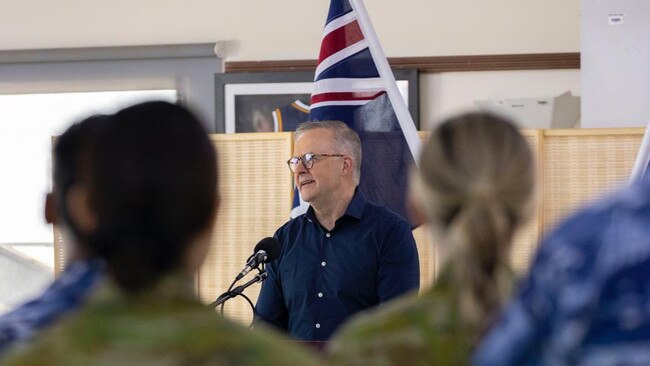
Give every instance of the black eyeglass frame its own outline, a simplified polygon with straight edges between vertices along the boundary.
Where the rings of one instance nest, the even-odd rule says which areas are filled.
[[[297,157],[293,157],[287,160],[287,164],[291,172],[295,172],[295,170],[301,161],[303,165],[306,169],[311,169],[313,166],[316,160],[315,158],[324,157],[344,157],[344,154],[326,154],[306,153],[301,156]]]

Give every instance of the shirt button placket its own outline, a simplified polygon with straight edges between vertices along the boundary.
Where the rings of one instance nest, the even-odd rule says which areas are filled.
[[[330,232],[326,232],[325,236],[328,238],[332,237],[331,236],[331,233]],[[326,265],[326,261],[322,261],[321,264],[322,267],[325,267]]]
[[[317,294],[318,298],[323,298],[324,294],[321,292],[320,292]],[[326,238],[330,238],[332,233],[328,232],[326,233],[325,234]],[[326,267],[327,263],[323,260],[321,263],[321,265],[322,267]],[[315,328],[320,329],[321,325],[320,323],[316,323],[315,326]]]
[[[320,264],[323,268],[324,267],[327,265],[327,262],[324,261],[320,262]],[[325,237],[327,237],[328,238],[332,236],[332,233],[328,232],[326,234],[325,232]]]

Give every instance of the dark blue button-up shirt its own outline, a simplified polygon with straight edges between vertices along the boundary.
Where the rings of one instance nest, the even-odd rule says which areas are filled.
[[[344,215],[336,221],[334,229],[329,231],[319,224],[311,207],[306,213],[286,223],[274,235],[283,245],[281,256],[267,266],[269,277],[263,284],[256,308],[257,319],[271,324],[287,332],[293,337],[304,340],[327,340],[338,327],[352,314],[371,307],[419,287],[419,264],[416,246],[410,226],[404,219],[384,208],[366,201],[358,188]]]

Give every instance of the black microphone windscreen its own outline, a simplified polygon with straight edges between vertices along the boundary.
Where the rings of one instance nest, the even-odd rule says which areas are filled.
[[[271,261],[276,259],[280,256],[282,245],[276,238],[268,237],[263,239],[256,245],[254,249],[254,253],[258,252],[259,250],[263,250],[267,253],[268,257],[267,261]]]

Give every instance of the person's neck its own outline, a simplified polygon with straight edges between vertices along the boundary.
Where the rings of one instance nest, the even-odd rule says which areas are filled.
[[[91,259],[92,257],[88,251],[84,249],[80,245],[75,242],[66,245],[65,250],[66,255],[65,260],[65,265],[67,266],[77,262]]]
[[[338,219],[343,216],[352,200],[354,196],[356,186],[351,189],[341,189],[342,192],[335,197],[331,197],[323,202],[312,204],[315,215],[318,221],[323,227],[329,231],[333,230]]]

